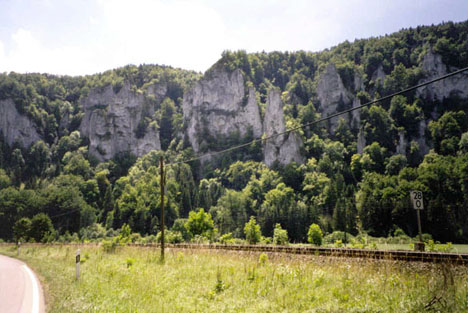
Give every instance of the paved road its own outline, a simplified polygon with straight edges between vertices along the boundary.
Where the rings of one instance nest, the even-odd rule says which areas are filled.
[[[45,309],[44,300],[41,287],[39,281],[35,275],[26,264],[18,260],[1,255],[0,256],[0,313],[44,313]]]

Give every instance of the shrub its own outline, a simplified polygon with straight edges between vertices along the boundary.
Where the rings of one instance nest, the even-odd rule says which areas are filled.
[[[164,242],[167,243],[181,243],[185,241],[182,235],[179,231],[175,231],[165,230],[165,235]],[[161,243],[161,232],[158,232],[155,238],[155,242]]]
[[[226,244],[231,242],[233,238],[232,233],[227,233],[220,236],[219,241],[222,244]]]
[[[423,233],[422,236],[422,238],[423,242],[427,242],[426,243],[430,241],[428,240],[432,240],[432,235],[427,233]]]
[[[103,251],[107,253],[113,253],[119,245],[118,239],[116,238],[112,239],[114,240],[103,240],[101,244],[102,244]]]
[[[29,233],[31,232],[31,220],[28,218],[23,217],[17,221],[13,227],[14,233],[14,235],[17,241],[21,241],[24,242],[28,241],[29,237]]]
[[[314,223],[315,224],[311,224],[311,225],[308,232],[308,239],[309,243],[311,243],[315,245],[320,246],[322,243],[323,234],[321,228],[320,230],[320,226]]]
[[[84,228],[80,228],[79,235],[82,240],[93,239],[105,238],[107,233],[107,231],[105,227],[100,224],[96,223],[93,224]]]
[[[54,232],[54,229],[51,221],[48,215],[47,215],[43,213],[40,213],[36,215],[31,219],[31,226],[30,230],[29,237],[37,242],[47,241],[50,237],[49,235]]]
[[[343,243],[342,240],[336,240],[333,245],[334,247],[339,248],[343,247]]]
[[[323,237],[323,242],[326,244],[333,244],[337,241],[341,241],[343,243],[345,242],[349,242],[354,238],[351,234],[343,232],[344,231],[335,231]]]
[[[210,213],[206,213],[201,207],[198,212],[192,211],[189,212],[189,217],[185,225],[189,233],[193,236],[199,235],[207,238],[213,240],[216,230]]]
[[[397,227],[394,232],[393,235],[394,237],[407,236],[406,234],[401,228]]]
[[[268,258],[267,254],[263,253],[261,253],[259,257],[259,264],[263,265],[266,264],[267,260],[268,262]]]
[[[260,243],[263,244],[267,244],[265,245],[272,244],[273,240],[273,238],[271,237],[267,237],[261,236]]]
[[[287,245],[289,242],[288,237],[287,230],[283,229],[279,223],[278,222],[275,226],[273,238],[273,243],[276,245]]]
[[[453,246],[451,242],[449,242],[446,244],[441,244],[438,242],[434,242],[433,240],[429,240],[426,245],[427,249],[427,251],[436,252],[449,252],[453,250]]]
[[[261,233],[260,227],[256,222],[255,218],[251,215],[249,222],[246,223],[244,228],[244,232],[247,240],[249,244],[255,244],[259,242],[261,238],[262,234]]]

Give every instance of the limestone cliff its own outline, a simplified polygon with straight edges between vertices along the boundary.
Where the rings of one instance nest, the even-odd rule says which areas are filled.
[[[424,87],[417,90],[417,95],[432,100],[436,99],[440,101],[451,96],[458,96],[461,98],[468,98],[468,73],[464,72]],[[448,71],[447,66],[443,63],[441,55],[437,54],[430,48],[425,55],[422,61],[421,66],[426,76],[426,78],[422,80],[425,81],[439,77],[455,70],[454,68]]]
[[[151,116],[154,112],[154,108],[145,104],[145,98],[142,93],[132,90],[130,84],[125,83],[121,89],[117,92],[110,85],[101,89],[97,89],[91,90],[88,96],[82,100],[84,115],[80,127],[81,134],[89,138],[89,151],[101,160],[107,160],[121,152],[131,152],[137,156],[141,156],[153,150],[160,150],[160,142],[158,129],[150,124],[147,128],[142,138],[137,138],[136,133],[137,128],[142,118],[144,118],[144,110],[147,110],[147,115]],[[148,91],[152,93],[157,97],[162,97],[165,92],[165,87],[156,87],[152,86]]]
[[[0,100],[0,131],[2,132],[6,142],[10,147],[13,143],[17,142],[24,147],[28,147],[37,141],[41,139],[34,126],[31,120],[24,115],[20,115],[16,108],[14,102],[10,99],[5,100]]]
[[[338,108],[344,109],[342,108],[349,106],[353,101],[353,96],[351,92],[346,89],[334,63],[329,63],[324,71],[320,76],[317,86],[317,96],[320,104],[319,109],[323,118],[338,112]],[[334,129],[338,123],[339,117],[330,119],[330,132]],[[355,78],[356,84],[361,84],[359,78]],[[348,119],[348,116],[343,116],[343,118]]]
[[[303,145],[301,140],[297,134],[293,132],[284,135],[280,135],[266,141],[264,149],[264,160],[267,166],[272,166],[276,160],[283,165],[293,162],[300,163],[304,161],[300,151]],[[282,103],[279,90],[271,89],[268,94],[267,101],[264,123],[264,128],[265,136],[267,137],[284,132],[286,129]]]
[[[210,149],[206,147],[208,138],[209,137],[215,138],[221,136],[228,136],[237,132],[241,136],[245,136],[250,129],[255,138],[260,137],[262,133],[262,125],[260,113],[256,100],[255,89],[249,88],[247,98],[245,92],[244,79],[240,70],[236,70],[231,73],[215,68],[212,72],[200,81],[190,90],[184,95],[183,106],[184,123],[186,127],[186,135],[193,148],[196,153],[205,152]]]

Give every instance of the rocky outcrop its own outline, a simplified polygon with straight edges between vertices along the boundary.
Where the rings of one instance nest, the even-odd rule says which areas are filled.
[[[431,147],[428,144],[426,140],[425,133],[427,126],[426,120],[422,119],[419,123],[419,135],[416,141],[417,141],[419,148],[419,152],[421,156],[423,156],[429,152]]]
[[[17,110],[12,99],[0,100],[0,130],[3,134],[5,140],[10,146],[16,142],[24,147],[28,147],[37,141],[41,140],[41,139],[34,126],[31,120],[25,116],[20,114]]]
[[[361,127],[359,130],[357,140],[357,153],[362,154],[364,149],[366,145],[366,141],[363,128]]]
[[[154,108],[146,104],[144,95],[140,92],[132,90],[130,84],[126,83],[117,93],[110,84],[102,89],[97,89],[91,90],[88,96],[82,100],[82,104],[84,113],[80,127],[81,134],[89,138],[89,151],[100,160],[107,160],[121,152],[131,152],[137,156],[141,156],[153,150],[160,150],[159,130],[151,124],[147,127],[143,137],[137,138],[136,132],[141,119],[154,114]],[[149,91],[153,93],[155,97],[163,98],[165,92],[165,86],[152,86]]]
[[[421,88],[417,89],[417,95],[427,99],[441,101],[445,98],[453,96],[459,96],[460,98],[464,98],[468,97],[468,73],[464,72]],[[441,55],[437,54],[430,48],[425,55],[422,61],[421,66],[426,76],[421,82],[433,79],[444,75],[448,73],[447,66],[443,63]]]
[[[303,144],[297,133],[291,132],[290,133],[276,136],[266,141],[264,148],[264,160],[267,166],[272,166],[277,161],[283,165],[293,162],[300,163],[304,161],[300,151]],[[265,137],[269,137],[273,135],[283,133],[286,129],[283,111],[283,104],[278,90],[273,89],[268,92],[264,124]]]
[[[377,85],[383,85],[386,76],[384,70],[383,71],[383,66],[381,63],[376,70],[374,72],[371,77],[371,80]]]
[[[186,128],[186,134],[195,152],[198,153],[201,151],[206,152],[211,149],[202,148],[207,144],[208,137],[216,138],[222,136],[228,136],[237,132],[242,137],[251,131],[254,138],[260,137],[262,133],[262,125],[260,112],[257,104],[255,90],[250,87],[246,96],[244,83],[244,79],[240,70],[235,70],[231,74],[222,69],[215,68],[184,95],[183,106],[184,121]]]
[[[405,139],[405,134],[404,130],[399,130],[398,134],[399,136],[398,143],[396,147],[396,154],[399,154],[406,155],[406,151],[408,144],[406,137]]]
[[[338,108],[342,109],[350,106],[353,101],[353,95],[345,87],[336,67],[333,63],[329,63],[325,70],[320,76],[317,87],[317,96],[320,103],[319,112],[322,113],[323,118],[338,112]],[[330,131],[336,128],[339,118],[339,117],[330,119]],[[341,117],[347,119],[347,116]]]

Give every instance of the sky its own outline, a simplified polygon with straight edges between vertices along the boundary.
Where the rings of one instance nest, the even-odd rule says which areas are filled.
[[[203,72],[218,60],[224,50],[244,50],[248,52],[271,51],[319,51],[336,45],[340,42],[389,34],[404,28],[435,24],[445,21],[463,22],[468,19],[468,1],[462,0],[242,0],[0,0],[0,72],[37,72],[64,75],[83,75],[97,73],[129,64],[163,64]]]

